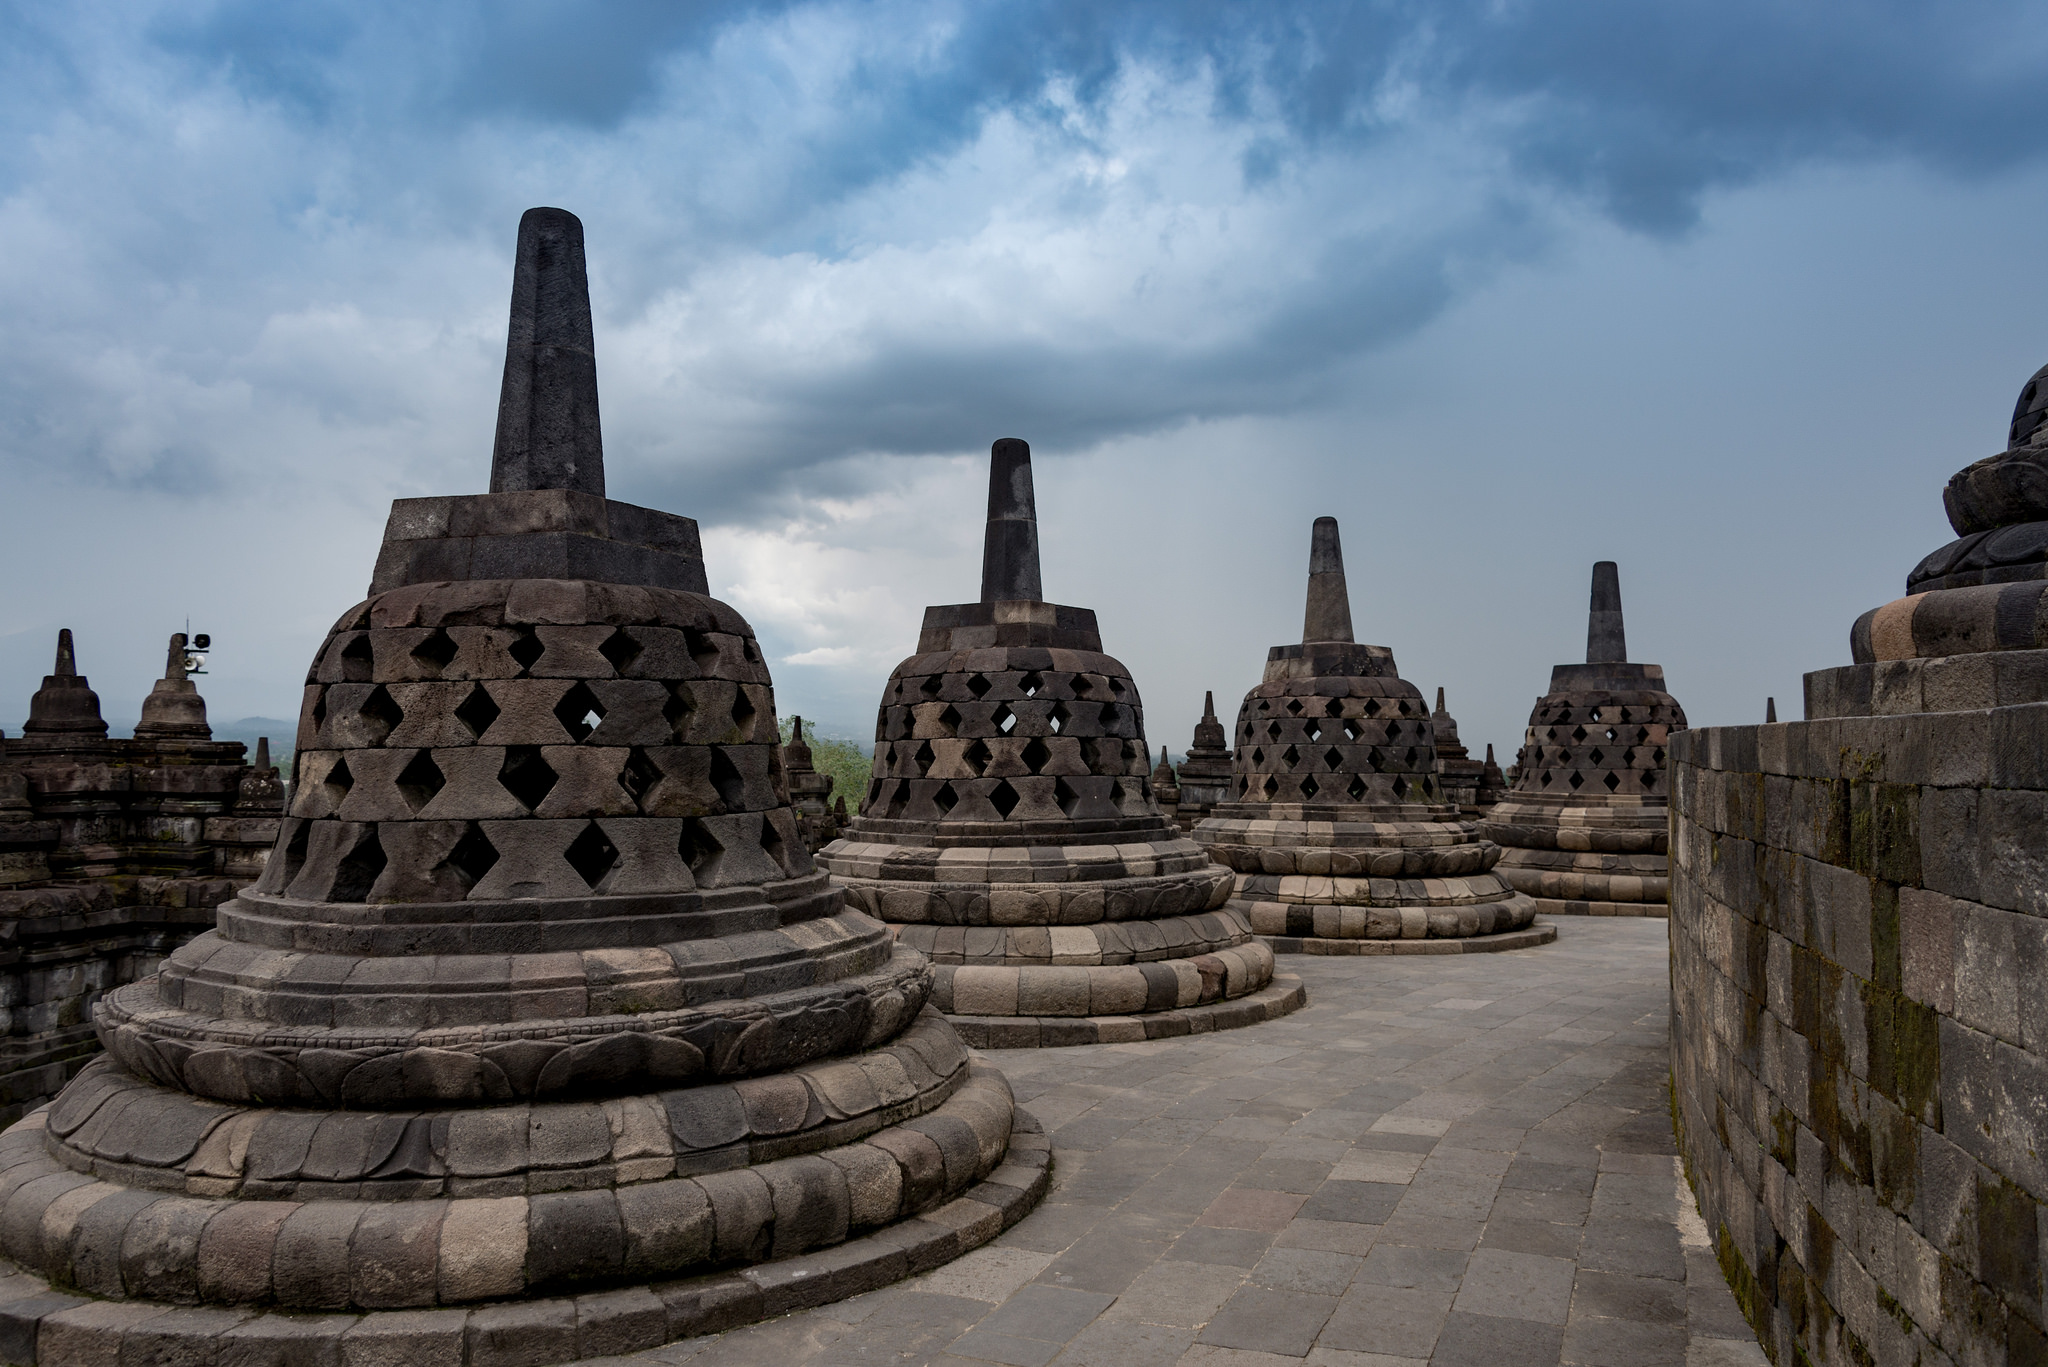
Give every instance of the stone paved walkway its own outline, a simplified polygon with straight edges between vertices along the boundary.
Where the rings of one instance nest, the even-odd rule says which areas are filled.
[[[1281,960],[1308,983],[1312,1004],[1284,1020],[1194,1039],[991,1054],[1054,1139],[1055,1186],[1040,1209],[991,1245],[923,1277],[852,1300],[718,1336],[682,1342],[625,1361],[698,1366],[896,1363],[1029,1367],[1401,1367],[1426,1361],[1446,1367],[1761,1367],[1765,1360],[1721,1279],[1675,1161],[1665,1086],[1667,1010],[1665,922],[1561,917],[1557,944],[1507,955]]]

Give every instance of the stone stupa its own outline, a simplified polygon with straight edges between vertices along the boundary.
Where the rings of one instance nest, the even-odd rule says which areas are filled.
[[[1687,727],[1682,706],[1666,691],[1662,666],[1628,662],[1617,565],[1603,560],[1593,568],[1586,664],[1558,664],[1531,714],[1512,791],[1489,811],[1480,829],[1507,850],[1497,870],[1516,888],[1536,898],[1539,910],[1548,914],[1659,916],[1668,915],[1668,790],[1665,749],[1670,735]]]
[[[10,1279],[4,1331],[51,1361],[555,1362],[636,1350],[870,1288],[982,1244],[1027,1210],[1046,1185],[1046,1148],[996,1072],[971,1061],[954,1029],[929,1008],[932,966],[843,899],[803,849],[782,779],[771,680],[750,626],[708,592],[692,520],[606,499],[581,224],[564,210],[531,209],[521,221],[491,493],[395,502],[368,599],[340,615],[307,679],[288,814],[263,878],[151,977],[108,994],[94,1022],[108,1053],[0,1140],[0,1252],[31,1276]],[[164,725],[191,725],[170,701]]]
[[[1204,713],[1194,728],[1192,743],[1176,773],[1178,788],[1175,819],[1184,831],[1191,832],[1218,802],[1229,801],[1234,792],[1231,751],[1224,728],[1215,714],[1212,691],[1205,691]]]
[[[1398,677],[1390,649],[1354,642],[1337,522],[1325,516],[1314,523],[1303,642],[1270,648],[1263,681],[1247,694],[1236,721],[1235,795],[1195,828],[1194,837],[1236,874],[1236,898],[1247,906],[1253,928],[1281,952],[1376,954],[1458,952],[1526,947],[1555,938],[1554,927],[1532,924],[1536,906],[1493,872],[1501,853],[1446,801],[1437,775],[1432,715],[1416,686]]]
[[[916,652],[892,672],[879,707],[872,782],[845,836],[818,855],[851,904],[897,927],[900,942],[927,954],[937,967],[933,999],[974,1046],[1007,1047],[1141,1040],[1248,1024],[1293,1010],[1306,998],[1297,979],[1273,977],[1273,957],[1230,902],[1231,877],[1163,816],[1152,800],[1141,700],[1126,667],[1103,652],[1093,611],[1047,603],[1042,592],[1029,447],[1007,438],[994,443],[980,602],[927,607]]]
[[[1459,738],[1457,722],[1446,707],[1446,689],[1438,686],[1435,709],[1431,714],[1433,739],[1436,749],[1437,772],[1444,799],[1456,806],[1462,816],[1475,819],[1482,813],[1481,794],[1485,779],[1485,763],[1471,759],[1468,749]]]

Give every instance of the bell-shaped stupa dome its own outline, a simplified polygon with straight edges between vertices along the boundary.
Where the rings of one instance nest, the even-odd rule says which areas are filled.
[[[1534,897],[1545,914],[1668,915],[1668,738],[1688,725],[1682,707],[1666,690],[1661,665],[1628,662],[1617,565],[1604,560],[1593,567],[1586,662],[1555,666],[1548,691],[1536,701],[1517,760],[1518,776],[1513,790],[1487,813],[1480,829],[1507,850],[1497,869],[1513,886]]]
[[[806,854],[784,786],[770,674],[748,622],[708,594],[693,521],[605,498],[581,222],[564,210],[534,209],[522,220],[491,494],[397,501],[368,599],[343,613],[316,655],[305,686],[289,805],[261,882],[220,909],[217,928],[167,957],[158,975],[108,994],[95,1021],[106,1050],[39,1119],[32,1161],[135,1191],[95,1204],[93,1239],[42,1238],[59,1205],[0,1233],[6,1257],[102,1296],[373,1313],[560,1296],[530,1322],[576,1321],[582,1292],[693,1276],[841,1244],[815,1270],[865,1285],[904,1261],[904,1244],[863,1235],[959,1199],[939,1258],[974,1245],[1022,1214],[1043,1187],[1042,1141],[1020,1133],[1006,1179],[994,1179],[1020,1123],[1001,1075],[973,1062],[930,998],[930,963],[844,899]],[[634,1349],[713,1325],[720,1290],[711,1285],[636,1329]],[[525,1361],[575,1356],[575,1335],[537,1339]],[[414,1332],[417,1317],[372,1326],[385,1352]],[[208,1250],[231,1244],[232,1277],[213,1277]]]
[[[1002,1046],[1140,1039],[1263,1020],[1301,1003],[1298,982],[1273,983],[1273,957],[1228,903],[1231,878],[1163,815],[1153,800],[1141,700],[1127,667],[1103,652],[1093,611],[1043,601],[1029,447],[1007,438],[993,445],[981,600],[927,608],[917,652],[892,671],[879,709],[872,782],[845,836],[818,855],[855,906],[897,926],[900,942],[929,954],[937,968],[934,999],[973,1045]]]
[[[1215,859],[1236,871],[1235,897],[1247,905],[1253,927],[1281,950],[1330,953],[1442,952],[1448,940],[1465,950],[1518,947],[1554,937],[1549,927],[1530,927],[1535,907],[1491,871],[1501,854],[1446,802],[1438,776],[1433,717],[1418,688],[1399,677],[1389,648],[1355,643],[1337,521],[1326,516],[1314,522],[1303,642],[1270,648],[1263,680],[1246,695],[1234,727],[1236,800],[1217,805],[1193,832]]]

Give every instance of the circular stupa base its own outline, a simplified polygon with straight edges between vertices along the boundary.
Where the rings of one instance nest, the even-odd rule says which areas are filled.
[[[1521,929],[1469,937],[1445,939],[1437,938],[1378,940],[1366,939],[1334,939],[1278,935],[1265,937],[1276,953],[1376,956],[1383,955],[1438,955],[1494,952],[1524,949],[1553,942],[1557,937],[1556,927],[1548,924],[1538,923]]]
[[[73,1293],[14,1263],[0,1260],[0,1359],[23,1362],[293,1362],[329,1359],[321,1351],[347,1362],[517,1362],[534,1366],[638,1352],[854,1296],[940,1266],[992,1240],[1035,1208],[1050,1186],[1050,1144],[1032,1115],[1014,1110],[1005,1161],[950,1200],[875,1232],[829,1247],[736,1270],[567,1295],[436,1308],[311,1315],[276,1309],[94,1298]],[[61,1183],[76,1176],[42,1149],[45,1107],[0,1137],[0,1182],[17,1193],[34,1180]]]
[[[1628,902],[1539,898],[1534,899],[1540,915],[1601,916],[1669,919],[1669,907],[1667,902]]]
[[[1063,1016],[950,1016],[946,1017],[969,1047],[986,1049],[1052,1047],[1107,1043],[1128,1043],[1179,1037],[1253,1025],[1292,1013],[1307,1003],[1306,987],[1296,975],[1275,974],[1265,987],[1241,997],[1200,1005],[1135,1015],[1071,1017]]]

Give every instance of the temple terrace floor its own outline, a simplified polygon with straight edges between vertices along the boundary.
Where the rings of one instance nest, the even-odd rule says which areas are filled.
[[[930,1274],[834,1305],[620,1360],[641,1364],[1010,1364],[1014,1367],[1292,1367],[1402,1367],[1427,1361],[1447,1367],[1761,1367],[1765,1360],[1727,1289],[1675,1160],[1666,1080],[1667,954],[1663,920],[1561,918],[1557,943],[1516,953],[1378,958],[1282,957],[1281,969],[1306,979],[1311,1005],[1281,1021],[1180,1040],[992,1053],[1053,1139],[1055,1184],[1041,1208],[992,1244]]]

